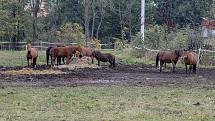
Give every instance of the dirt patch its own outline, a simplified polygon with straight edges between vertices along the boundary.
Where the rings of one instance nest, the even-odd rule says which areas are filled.
[[[29,74],[25,75],[21,74],[9,75],[2,73],[0,73],[0,84],[2,87],[15,86],[34,86],[38,87],[61,86],[71,86],[94,85],[123,85],[128,86],[132,85],[139,86],[147,85],[152,86],[167,86],[182,87],[186,87],[191,88],[189,87],[210,88],[215,88],[215,73],[214,68],[206,69],[202,68],[197,70],[197,74],[186,74],[184,69],[177,69],[175,74],[170,71],[172,70],[165,70],[161,74],[155,67],[146,65],[120,65],[118,64],[116,68],[110,68],[107,66],[103,66],[99,68],[82,68],[76,69],[78,68],[67,70],[69,69],[61,70],[67,73],[37,74]],[[1,67],[0,71],[20,70],[20,67]],[[43,66],[39,66],[35,71],[40,71],[45,70],[50,67]]]

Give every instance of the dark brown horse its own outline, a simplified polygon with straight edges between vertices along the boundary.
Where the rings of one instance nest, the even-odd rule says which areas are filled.
[[[26,57],[27,57],[28,66],[30,66],[29,61],[30,59],[31,61],[31,65],[34,67],[32,68],[36,68],[36,63],[38,55],[38,49],[36,48],[32,48],[31,44],[27,44],[26,47],[27,53]]]
[[[76,51],[81,51],[81,50],[80,46],[67,46],[65,47],[55,47],[50,50],[51,60],[51,67],[54,66],[55,66],[55,61],[57,57],[66,57],[66,64],[69,64],[71,58]]]
[[[184,63],[186,67],[186,74],[187,72],[187,65],[189,65],[189,71],[190,73],[193,67],[193,73],[196,73],[196,69],[198,61],[198,55],[194,52],[184,52],[180,58],[182,61],[182,63]]]
[[[49,63],[49,58],[51,55],[50,54],[50,50],[54,47],[52,46],[51,46],[47,48],[46,51],[46,57],[47,67]],[[63,62],[64,65],[65,63],[64,58],[66,57],[57,57],[57,64],[60,65],[61,65],[61,58]],[[59,47],[58,45],[57,47]]]
[[[98,62],[98,66],[100,66],[100,61],[105,62],[109,62],[110,63],[110,67],[115,67],[116,63],[115,65],[115,56],[110,53],[101,53],[100,51],[96,50],[94,51],[93,52],[93,59],[95,57],[96,58]]]
[[[162,72],[162,70],[163,64],[170,63],[172,63],[173,67],[173,72],[175,72],[175,69],[177,62],[183,51],[181,50],[178,50],[174,51],[159,51],[161,52],[157,53],[156,60],[156,67],[158,67],[158,63],[160,62],[160,72]]]

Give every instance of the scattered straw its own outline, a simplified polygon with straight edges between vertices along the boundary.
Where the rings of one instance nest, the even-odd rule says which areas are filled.
[[[61,74],[65,73],[59,70],[51,70],[53,69],[45,70],[35,70],[28,68],[24,68],[21,70],[14,70],[4,71],[0,71],[0,74],[17,75],[23,74],[28,75],[35,75],[50,74]]]
[[[77,58],[72,58],[70,64],[68,65],[61,65],[56,67],[56,68],[61,69],[69,69],[70,70],[84,68],[98,68],[100,67],[94,64],[92,64],[92,59],[89,57],[82,57],[81,59]]]

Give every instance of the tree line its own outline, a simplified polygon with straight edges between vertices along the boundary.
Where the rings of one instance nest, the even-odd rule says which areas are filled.
[[[14,42],[14,48],[21,41],[35,42],[35,41],[64,42],[77,42],[85,45],[89,42],[99,41],[101,43],[113,43],[117,41],[123,43],[124,45],[133,41],[133,37],[138,38],[140,29],[140,22],[141,0],[0,0],[0,41],[5,41]],[[213,18],[215,14],[214,4],[214,0],[146,0],[146,18],[145,16],[146,34],[146,45],[155,48],[166,48],[170,45],[177,46],[188,46],[193,43],[198,44],[199,41],[197,41],[189,35],[190,32],[194,32],[201,27],[201,23],[202,17],[206,17]],[[44,3],[46,13],[48,14],[44,16],[37,15],[41,12],[41,4]]]

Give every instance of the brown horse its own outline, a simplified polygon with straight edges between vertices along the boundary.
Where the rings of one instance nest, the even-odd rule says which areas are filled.
[[[93,59],[95,57],[96,58],[98,62],[98,66],[100,66],[100,61],[105,62],[109,62],[111,64],[110,67],[115,67],[116,63],[115,65],[115,56],[110,53],[101,53],[100,51],[96,50],[94,51],[93,52]]]
[[[51,46],[47,48],[46,51],[46,62],[48,67],[49,62],[49,58],[51,55],[50,54],[50,50],[54,47],[52,46]],[[57,64],[60,65],[61,65],[61,58],[63,62],[63,64],[65,64],[64,59],[64,57],[57,57]],[[56,46],[59,47],[61,46]],[[63,47],[62,45],[61,47]]]
[[[175,68],[178,60],[180,56],[181,56],[183,51],[181,50],[175,50],[174,52],[170,51],[159,51],[161,52],[157,53],[156,60],[156,67],[158,67],[159,60],[160,62],[160,72],[162,72],[162,70],[163,64],[170,63],[172,63],[173,67],[173,72],[175,72]]]
[[[196,68],[198,61],[198,55],[194,52],[184,52],[180,58],[182,61],[182,63],[184,63],[186,67],[186,74],[187,72],[187,65],[189,65],[189,71],[190,73],[193,67],[193,73],[196,73]]]
[[[75,56],[80,58],[84,56],[91,57],[92,61],[93,64],[93,49],[89,47],[81,47],[81,51],[79,48],[77,51],[75,55],[77,55]]]
[[[71,58],[76,51],[81,51],[81,50],[80,46],[67,46],[65,47],[55,47],[50,50],[51,60],[51,67],[54,66],[55,66],[55,61],[57,57],[66,57],[66,64],[69,64]]]
[[[34,67],[32,68],[36,68],[36,63],[38,55],[38,49],[36,48],[32,48],[31,44],[27,44],[26,47],[27,53],[26,57],[27,57],[28,66],[30,66],[29,61],[30,59],[31,61],[31,65]]]

